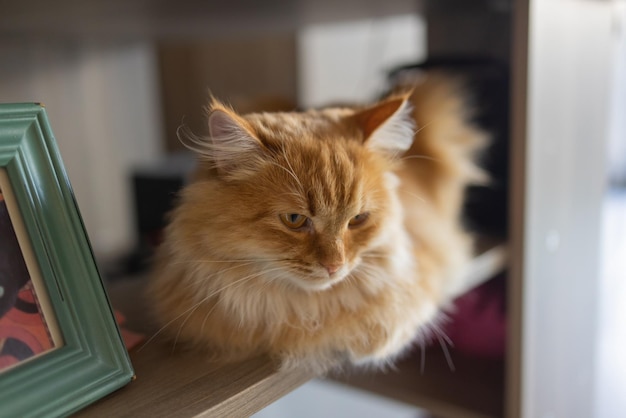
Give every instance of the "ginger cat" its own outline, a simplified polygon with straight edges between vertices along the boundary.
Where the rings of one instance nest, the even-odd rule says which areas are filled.
[[[265,113],[241,115],[214,99],[208,113],[209,138],[192,140],[191,146],[200,160],[192,181],[181,193],[158,254],[148,293],[163,331],[176,340],[208,350],[212,356],[230,361],[265,352],[280,360],[284,367],[305,367],[320,373],[344,364],[384,365],[398,356],[423,332],[460,288],[472,241],[460,224],[460,212],[465,186],[484,177],[472,160],[486,142],[486,135],[468,122],[467,108],[456,83],[440,75],[430,74],[407,94],[394,95],[366,108],[330,108],[299,113]]]

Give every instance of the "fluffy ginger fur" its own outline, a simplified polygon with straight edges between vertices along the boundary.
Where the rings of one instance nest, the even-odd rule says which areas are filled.
[[[214,100],[209,109],[210,138],[192,140],[200,161],[192,182],[181,193],[158,254],[148,294],[163,331],[179,343],[186,342],[206,350],[218,359],[235,360],[265,352],[280,360],[284,367],[305,367],[320,373],[343,364],[385,365],[404,351],[460,288],[465,264],[469,258],[472,242],[458,221],[465,185],[482,179],[481,171],[473,164],[473,157],[485,142],[485,135],[467,122],[467,108],[455,83],[437,74],[428,76],[408,94],[393,96],[364,109],[333,108],[296,113],[269,113],[241,115]]]

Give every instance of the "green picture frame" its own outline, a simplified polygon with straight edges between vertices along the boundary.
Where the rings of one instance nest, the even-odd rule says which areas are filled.
[[[7,207],[10,220],[31,276],[38,276],[39,285],[33,287],[42,320],[46,325],[52,348],[0,371],[0,417],[64,416],[74,412],[130,382],[134,373],[97,268],[88,238],[44,108],[38,104],[0,104],[0,173]],[[10,281],[13,275],[5,273],[5,279]],[[0,287],[0,295],[7,293]]]

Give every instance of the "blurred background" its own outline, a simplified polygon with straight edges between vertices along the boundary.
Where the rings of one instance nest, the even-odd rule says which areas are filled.
[[[44,102],[103,276],[111,284],[143,273],[158,242],[166,213],[194,162],[177,140],[176,130],[183,124],[200,136],[206,133],[204,108],[211,93],[242,112],[295,110],[335,103],[362,103],[375,100],[397,82],[430,69],[442,69],[465,77],[478,109],[475,122],[492,132],[493,144],[482,160],[495,179],[491,187],[469,191],[466,208],[466,223],[485,239],[488,267],[458,306],[445,332],[452,341],[435,341],[432,348],[411,354],[397,373],[370,377],[345,377],[309,383],[260,413],[258,417],[414,417],[423,414],[464,417],[513,416],[521,410],[529,417],[585,416],[616,417],[626,409],[623,393],[626,382],[626,311],[622,305],[626,291],[626,1],[563,0],[550,2],[502,0],[378,1],[300,1],[166,2],[155,0],[82,2],[66,0],[52,4],[39,0],[24,2],[0,0],[0,102]]]

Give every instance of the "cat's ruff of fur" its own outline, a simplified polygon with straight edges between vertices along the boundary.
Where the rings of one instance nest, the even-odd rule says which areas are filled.
[[[148,294],[165,333],[180,343],[191,343],[222,359],[237,359],[265,352],[281,360],[284,367],[306,367],[320,373],[344,363],[382,365],[394,359],[408,347],[459,289],[462,271],[470,253],[471,242],[458,221],[465,185],[481,176],[472,159],[485,141],[484,134],[469,124],[465,104],[455,83],[433,74],[414,87],[410,96],[395,96],[364,109],[334,108],[297,113],[270,113],[242,115],[214,100],[209,113],[210,139],[196,139],[192,145],[200,160],[193,182],[182,191],[158,254]],[[303,227],[293,230],[279,220],[282,214],[307,216]]]

